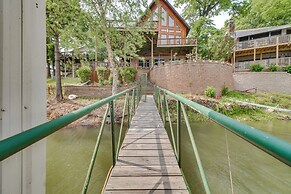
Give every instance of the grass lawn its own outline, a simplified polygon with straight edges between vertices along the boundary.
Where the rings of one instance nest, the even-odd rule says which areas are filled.
[[[291,109],[291,95],[286,94],[266,93],[256,93],[252,94],[248,93],[242,93],[235,91],[229,91],[227,95],[222,98],[222,100],[226,102],[232,100],[238,100],[243,101],[256,103],[271,106],[281,108]]]
[[[79,78],[73,78],[70,77],[66,78],[62,78],[62,85],[71,84],[80,84],[80,82]],[[56,84],[56,80],[52,79],[47,79],[47,85],[55,86]]]

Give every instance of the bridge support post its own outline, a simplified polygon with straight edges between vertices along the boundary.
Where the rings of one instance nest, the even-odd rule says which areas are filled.
[[[31,1],[33,0],[10,0],[8,1],[0,1],[0,104],[0,140],[4,139],[40,124],[46,121],[46,47],[45,0]],[[0,193],[35,194],[45,194],[46,151],[45,139],[16,154],[0,162]]]

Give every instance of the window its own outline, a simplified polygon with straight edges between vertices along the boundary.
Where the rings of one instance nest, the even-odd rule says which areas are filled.
[[[158,9],[156,8],[153,13],[153,21],[158,21]]]
[[[177,22],[176,24],[176,28],[180,28],[180,26]]]
[[[176,30],[176,33],[181,33],[181,30]]]
[[[176,44],[180,45],[181,43],[181,36],[176,36]]]
[[[161,38],[160,44],[163,45],[167,44],[167,35],[163,34],[162,33]]]
[[[169,17],[169,25],[170,27],[174,27],[174,21],[173,17],[169,15],[168,19]]]
[[[174,33],[176,31],[172,30],[167,30],[171,33]]]
[[[174,45],[175,43],[175,39],[174,35],[169,35],[169,39],[170,45]]]
[[[162,32],[167,32],[167,29],[161,29]]]
[[[162,26],[166,26],[167,24],[166,17],[167,13],[165,9],[162,7],[162,16],[161,14],[162,19],[161,24],[162,22]]]

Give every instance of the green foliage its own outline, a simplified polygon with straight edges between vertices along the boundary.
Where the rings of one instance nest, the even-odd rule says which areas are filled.
[[[253,72],[260,72],[265,68],[261,65],[259,64],[254,64],[250,66],[250,70]]]
[[[278,71],[279,67],[280,66],[274,65],[272,65],[268,67],[268,71],[273,72],[274,72]]]
[[[291,74],[291,64],[283,68],[284,72],[285,70],[286,72]]]
[[[212,98],[214,98],[216,95],[216,91],[214,87],[208,86],[205,91],[205,93],[204,91],[205,96]]]
[[[134,67],[121,67],[123,68],[119,68],[118,70],[124,84],[125,83],[130,83],[134,82],[135,78],[135,73],[136,75],[137,71]]]
[[[105,84],[105,82],[107,79],[110,72],[110,70],[108,68],[104,67],[97,67],[96,70],[98,77],[99,84],[101,85],[101,86]]]
[[[224,85],[223,84],[221,95],[224,96],[228,94],[229,93],[229,89],[228,86]]]
[[[90,79],[91,71],[90,67],[86,66],[82,66],[78,71],[77,69],[77,74],[81,82],[81,83],[85,83],[89,81]]]

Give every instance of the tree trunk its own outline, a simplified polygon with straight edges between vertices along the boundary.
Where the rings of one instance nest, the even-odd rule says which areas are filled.
[[[55,35],[55,51],[54,49],[55,57],[56,74],[55,77],[56,75],[56,97],[57,101],[59,101],[63,100],[62,88],[61,83],[61,76],[60,65],[60,61],[59,44],[59,36],[56,32]]]
[[[111,43],[109,38],[108,31],[105,30],[105,36],[106,46],[108,54],[108,58],[110,65],[113,79],[112,90],[112,95],[113,95],[117,94],[118,82],[118,73],[117,68],[115,63],[114,63],[112,50]]]
[[[52,65],[48,62],[47,63],[47,78],[51,78],[51,72],[50,74],[51,68],[50,66]]]

